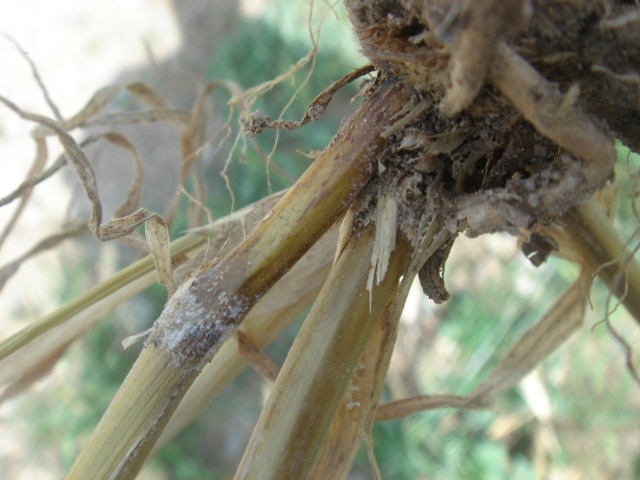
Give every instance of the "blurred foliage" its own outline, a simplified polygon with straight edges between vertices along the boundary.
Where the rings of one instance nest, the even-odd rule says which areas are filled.
[[[499,356],[541,315],[552,299],[576,275],[576,268],[555,258],[536,272],[529,284],[536,288],[514,288],[517,277],[523,275],[523,262],[504,255],[497,264],[484,261],[497,258],[496,251],[475,251],[476,257],[462,255],[446,270],[453,299],[438,311],[438,342],[447,342],[455,350],[454,360],[440,358],[430,343],[416,352],[416,386],[421,393],[468,393],[496,364]],[[532,426],[527,422],[520,426],[511,446],[491,437],[490,430],[499,412],[522,411],[528,407],[517,389],[501,398],[493,412],[438,411],[419,414],[401,420],[377,423],[373,430],[375,456],[385,479],[535,479],[531,455]],[[90,433],[133,362],[140,348],[139,344],[122,353],[121,339],[147,327],[132,323],[145,310],[149,323],[156,317],[165,299],[164,292],[157,286],[138,301],[135,316],[121,309],[103,320],[99,326],[68,352],[65,367],[81,388],[66,387],[44,399],[26,403],[22,418],[29,418],[28,427],[40,446],[56,445],[65,470],[70,466],[83,439]],[[576,354],[575,342],[569,354],[560,351],[546,362],[543,369],[551,380],[547,386],[556,413],[564,423],[585,429],[598,429],[600,440],[616,444],[615,428],[640,420],[628,405],[627,396],[637,394],[623,369],[621,356],[611,361],[593,362],[588,353]],[[289,2],[270,2],[265,18],[243,19],[232,36],[216,47],[208,69],[210,79],[229,79],[246,88],[271,80],[291,67],[310,50],[305,9],[286,8]],[[221,435],[211,433],[227,418],[242,423],[241,415],[248,417],[243,433],[248,435],[260,405],[260,381],[255,373],[247,372],[192,426],[151,460],[150,471],[162,471],[161,478],[214,479],[228,477],[237,459],[218,460],[214,452],[223,452]],[[280,136],[271,177],[273,192],[289,186],[312,161],[297,151],[321,150],[330,140],[357,89],[353,86],[337,95],[334,105],[320,121]],[[360,64],[348,25],[329,16],[323,27],[315,70],[284,118],[300,119],[307,104],[330,83]],[[276,133],[267,132],[256,138],[260,153],[251,148],[235,153],[228,170],[237,209],[269,193],[264,155],[272,150]],[[206,173],[211,195],[209,206],[216,218],[228,214],[232,201],[220,173],[229,151],[222,149],[207,167]],[[305,69],[261,97],[253,107],[276,119],[309,71]],[[629,202],[620,201],[617,224],[626,239],[636,226]],[[640,168],[640,157],[620,149],[619,178],[628,178]],[[281,358],[297,327],[291,327],[267,352]],[[221,122],[226,118],[228,95],[221,90],[214,93],[214,108]],[[60,294],[61,300],[80,290],[81,270],[67,273],[72,282]],[[243,438],[227,438],[241,429],[230,421],[224,442],[241,442],[230,455],[241,455]],[[371,472],[364,452],[359,453],[355,469],[366,477]],[[629,198],[634,190],[630,180],[621,184],[621,198]],[[594,305],[604,305],[603,289],[593,292]],[[613,447],[608,453],[613,470],[619,461]],[[610,341],[601,327],[592,333],[606,343]],[[594,414],[594,403],[606,400],[606,406]],[[178,221],[173,231],[184,229],[184,221]],[[640,475],[640,457],[636,456],[636,475]],[[566,369],[572,374],[557,380]]]
[[[489,438],[487,434],[494,415],[487,412],[440,411],[420,414],[399,421],[379,423],[374,426],[375,452],[384,478],[412,479],[427,478],[435,480],[457,478],[490,479],[525,479],[534,478],[534,473],[529,460],[520,454],[510,459],[508,453],[502,444]]]
[[[249,88],[269,81],[286,72],[312,49],[307,26],[308,22],[307,9],[293,9],[284,1],[271,2],[264,16],[257,19],[242,19],[233,34],[217,47],[208,69],[210,79],[231,80],[243,88]],[[282,117],[295,121],[302,117],[307,105],[332,82],[365,62],[357,53],[343,11],[339,21],[332,15],[321,25],[318,51],[313,72],[309,64],[259,98],[250,111],[262,110],[273,119],[277,118],[295,93],[295,100]],[[350,85],[336,95],[331,108],[319,121],[294,131],[281,133],[272,161],[272,192],[290,186],[311,163],[311,159],[301,154],[322,150],[336,131],[341,119],[350,110],[349,101],[357,92],[356,85]],[[240,207],[267,195],[269,191],[264,157],[273,150],[276,134],[272,131],[266,131],[255,138],[260,151],[248,148],[232,161],[228,174],[231,180],[231,189],[236,200],[236,207]],[[230,195],[219,172],[213,169],[208,179],[212,192],[210,206],[215,214],[222,215],[229,212]],[[214,93],[217,113],[221,119],[226,117],[225,105],[229,98],[226,92],[219,90]],[[314,18],[314,26],[320,19]],[[344,9],[341,3],[336,8]]]
[[[433,338],[415,352],[413,381],[421,394],[442,393],[467,394],[486,377],[514,341],[542,315],[556,297],[577,275],[577,266],[552,256],[542,267],[534,268],[514,246],[515,240],[499,234],[496,247],[480,239],[471,244],[456,244],[446,271],[446,284],[452,291],[452,299],[434,311],[439,323]],[[597,279],[590,293],[591,308],[585,320],[586,328],[544,362],[539,369],[551,404],[556,448],[547,453],[553,466],[566,475],[601,471],[590,478],[638,478],[638,471],[630,465],[637,443],[628,441],[636,434],[640,418],[637,410],[638,388],[624,368],[624,358],[602,323],[608,291]],[[499,398],[489,412],[445,410],[422,413],[400,420],[374,424],[375,453],[384,478],[413,478],[538,479],[534,448],[540,424],[530,413],[506,438],[498,440],[492,430],[499,421],[514,412],[531,412],[519,386]],[[619,203],[616,207],[616,224],[623,237],[629,239],[630,249],[637,243],[637,218],[631,207],[637,187],[633,182],[640,165],[640,157],[619,145],[617,171]],[[611,313],[614,325],[629,321],[628,314],[621,308]]]
[[[82,444],[99,420],[139,352],[142,344],[137,344],[123,352],[120,342],[126,337],[146,329],[159,313],[166,299],[166,291],[157,284],[146,291],[144,295],[102,319],[99,325],[66,353],[63,375],[73,382],[46,397],[30,398],[21,406],[21,418],[30,418],[26,426],[39,449],[50,448],[57,450],[64,471],[68,470]],[[201,421],[193,425],[167,446],[145,467],[148,472],[161,478],[179,478],[214,480],[232,473],[259,411],[261,380],[253,371],[245,371],[201,417]],[[266,82],[287,71],[312,48],[307,29],[299,29],[308,22],[307,9],[287,9],[287,2],[279,0],[271,3],[264,17],[240,19],[234,34],[213,49],[206,80],[231,80],[244,89]],[[320,47],[316,60],[317,66],[310,76],[310,64],[257,100],[251,111],[259,109],[276,119],[295,92],[296,98],[283,118],[300,119],[308,103],[329,84],[364,62],[357,59],[355,44],[344,16],[338,21],[334,15],[324,22]],[[220,173],[225,161],[230,158],[228,172],[237,209],[269,194],[265,157],[273,149],[276,132],[266,131],[255,139],[259,152],[250,145],[230,153],[230,145],[225,144],[205,167],[206,180],[210,190],[208,206],[217,218],[230,212],[231,196]],[[350,111],[349,99],[357,93],[357,86],[350,86],[337,94],[333,104],[320,121],[280,136],[273,160],[271,192],[290,186],[313,160],[301,154],[323,149],[329,141],[346,111]],[[65,274],[64,291],[58,292],[61,303],[85,289],[88,265],[81,265]],[[227,118],[229,93],[219,88],[213,95],[214,125],[220,126]],[[268,350],[275,358],[282,359],[300,323],[296,322]],[[179,235],[187,224],[182,215],[172,226],[172,237]],[[121,100],[113,108],[126,110],[132,106]],[[237,432],[239,423],[247,423],[242,435]],[[232,128],[237,129],[238,115],[232,118]],[[211,455],[214,447],[221,455]],[[251,388],[256,395],[246,395]]]

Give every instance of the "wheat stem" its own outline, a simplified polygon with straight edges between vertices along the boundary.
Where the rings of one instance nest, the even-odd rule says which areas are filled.
[[[128,478],[136,474],[183,396],[202,369],[256,303],[344,212],[372,177],[377,158],[386,147],[388,141],[380,135],[411,100],[412,96],[408,88],[396,82],[387,82],[380,85],[363,103],[356,113],[344,123],[334,139],[313,164],[255,229],[227,255],[219,260],[205,263],[192,279],[184,283],[169,301],[153,328],[141,354],[73,466],[68,478]]]
[[[354,374],[360,368],[359,363],[369,337],[377,321],[394,303],[399,287],[399,279],[405,273],[411,258],[411,246],[403,237],[391,254],[385,277],[369,291],[368,285],[375,235],[375,226],[370,224],[356,232],[351,230],[340,251],[328,278],[293,345],[282,368],[252,436],[236,475],[236,480],[245,479],[279,480],[286,478],[307,478],[336,412]],[[359,409],[360,405],[353,403],[346,408]]]

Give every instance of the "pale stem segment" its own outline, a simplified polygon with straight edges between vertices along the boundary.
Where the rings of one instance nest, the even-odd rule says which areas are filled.
[[[400,287],[400,278],[405,274],[411,258],[411,248],[407,240],[399,241],[390,256],[386,276],[369,290],[367,286],[370,272],[375,236],[375,224],[349,231],[326,282],[311,310],[287,357],[256,426],[235,478],[244,479],[278,480],[288,478],[307,478],[337,410],[354,374],[360,367],[362,354],[377,320],[393,305]]]
[[[336,412],[326,437],[307,480],[342,479],[347,478],[356,455],[365,437],[371,438],[371,427],[387,375],[390,362],[396,341],[400,317],[404,306],[409,289],[402,287],[410,285],[415,275],[409,272],[404,274],[399,290],[386,306],[381,315],[377,318],[372,332],[364,349],[358,366],[355,370],[346,391]],[[404,235],[399,232],[397,239]],[[407,241],[401,238],[400,242]]]
[[[337,228],[333,228],[318,241],[305,255],[262,299],[249,313],[239,329],[253,339],[256,347],[262,349],[272,342],[293,319],[316,298],[328,274],[333,261],[337,239]],[[247,361],[240,355],[237,341],[232,337],[222,346],[213,359],[203,370],[184,397],[153,449],[152,455],[190,424],[231,381],[247,366]]]
[[[204,366],[257,302],[344,212],[372,177],[377,158],[386,147],[387,139],[379,134],[394,123],[395,118],[413,100],[410,90],[398,82],[388,81],[378,85],[352,117],[345,122],[330,144],[276,206],[237,247],[219,261],[205,263],[194,277],[183,284],[169,301],[153,328],[140,356],[70,471],[68,478],[132,478],[138,471],[179,402]]]
[[[571,235],[571,240],[584,258],[588,265],[604,282],[612,293],[617,296],[636,321],[640,324],[640,267],[634,256],[635,252],[631,252],[617,233],[612,223],[596,200],[592,198],[574,207],[565,217],[566,224],[565,228]]]

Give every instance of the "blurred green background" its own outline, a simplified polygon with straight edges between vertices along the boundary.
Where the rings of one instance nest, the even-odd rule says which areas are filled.
[[[597,284],[592,293],[593,311],[589,313],[582,331],[540,367],[533,382],[541,391],[537,397],[519,386],[501,397],[491,411],[459,411],[448,409],[418,414],[399,420],[377,423],[373,431],[375,455],[384,479],[518,479],[551,478],[640,478],[640,393],[625,369],[623,355],[600,323],[605,305],[605,291]],[[445,275],[453,299],[439,308],[414,295],[401,326],[398,350],[394,358],[385,399],[428,393],[469,393],[490,371],[510,345],[539,318],[558,293],[576,277],[577,268],[556,258],[535,270],[518,250],[514,239],[501,235],[457,242]],[[140,344],[123,352],[120,341],[148,327],[160,310],[165,299],[163,289],[155,287],[101,321],[100,326],[71,348],[64,358],[64,374],[69,383],[59,385],[45,395],[31,396],[20,406],[20,421],[33,442],[34,450],[54,457],[63,472],[70,467],[81,445],[99,419],[139,351]],[[349,101],[357,92],[357,85],[339,92],[323,119],[293,132],[281,132],[272,162],[269,186],[264,155],[272,150],[276,133],[269,131],[255,138],[259,148],[231,149],[231,142],[210,147],[204,154],[206,180],[210,190],[208,206],[216,219],[231,211],[231,196],[220,173],[228,156],[232,157],[228,170],[236,209],[290,185],[312,162],[304,154],[324,148],[342,120],[353,108]],[[268,389],[257,373],[247,369],[191,426],[150,461],[140,479],[231,479]],[[221,39],[206,59],[206,78],[231,80],[245,89],[277,77],[306,55],[310,48],[306,4],[273,0],[259,17],[237,17],[232,33]],[[326,13],[315,68],[284,117],[299,120],[307,104],[330,83],[362,63],[340,4],[334,13]],[[616,223],[627,239],[633,235],[638,223],[629,206],[635,200],[629,172],[637,175],[640,159],[620,147],[619,178],[623,179]],[[310,72],[307,67],[259,98],[253,106],[275,119]],[[84,290],[86,264],[80,264],[66,274],[73,280],[59,287],[60,303]],[[299,319],[267,349],[267,354],[280,364],[300,324]],[[637,345],[640,333],[621,308],[613,314],[613,322]],[[228,94],[220,90],[211,97],[218,126],[226,119]],[[350,479],[373,478],[365,450],[360,452]],[[550,417],[544,422],[533,414],[531,401],[548,401]],[[172,228],[174,238],[186,225],[184,217]]]

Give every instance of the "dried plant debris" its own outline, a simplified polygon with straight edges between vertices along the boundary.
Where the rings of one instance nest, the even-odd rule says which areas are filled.
[[[364,54],[368,56],[381,78],[395,78],[413,89],[421,111],[410,111],[390,129],[391,141],[384,158],[379,160],[379,184],[384,195],[397,197],[399,228],[417,245],[427,226],[439,218],[454,237],[460,231],[472,235],[503,230],[523,238],[527,255],[539,265],[554,248],[554,240],[539,233],[543,227],[554,224],[573,206],[585,200],[611,180],[615,157],[613,138],[620,138],[634,150],[640,150],[640,9],[636,2],[593,0],[393,0],[379,1],[345,0]],[[423,287],[439,300],[447,297],[440,275],[449,250],[444,247],[420,274]]]
[[[393,78],[411,88],[417,100],[388,128],[389,146],[377,163],[376,190],[380,198],[396,198],[398,227],[413,244],[424,264],[416,270],[425,294],[438,303],[449,298],[443,279],[444,266],[457,233],[463,232],[471,236],[500,231],[520,237],[523,252],[536,267],[558,252],[567,258],[566,245],[573,244],[571,258],[582,266],[580,277],[511,349],[491,375],[467,396],[427,396],[391,404],[378,409],[377,419],[395,418],[420,410],[445,407],[486,408],[497,395],[512,387],[569,338],[582,324],[591,274],[626,252],[623,246],[594,264],[586,261],[583,252],[570,237],[576,233],[566,225],[582,224],[587,210],[593,214],[592,196],[614,182],[615,137],[640,152],[640,5],[632,1],[579,0],[390,0],[373,2],[345,0],[363,50],[378,72],[378,80]],[[640,319],[628,298],[639,295],[634,285],[636,265],[631,255],[618,276],[624,276],[626,289],[612,289],[636,319]],[[630,376],[638,378],[630,344],[607,325],[613,337],[623,347]],[[610,223],[600,221],[599,228],[613,228]],[[604,250],[599,241],[591,247]]]
[[[167,272],[170,266],[168,229],[164,221],[159,215],[144,208],[138,208],[142,183],[141,161],[134,146],[120,134],[106,133],[105,138],[112,143],[129,151],[134,160],[134,175],[124,203],[116,210],[120,216],[104,224],[101,203],[94,171],[84,151],[63,126],[64,122],[59,122],[42,115],[26,112],[4,97],[0,96],[0,102],[24,119],[37,123],[42,128],[54,133],[64,148],[67,163],[80,181],[86,196],[91,204],[91,213],[88,224],[89,228],[99,240],[106,241],[129,236],[139,226],[150,221],[153,225],[152,229],[147,228],[147,233],[154,237],[148,243],[157,266],[161,283],[165,284],[171,293],[174,287]]]
[[[319,119],[326,109],[336,92],[357,79],[374,71],[373,65],[366,65],[351,72],[331,84],[322,92],[313,99],[306,109],[302,118],[298,121],[294,121],[282,119],[273,120],[263,112],[259,110],[251,113],[247,118],[242,120],[243,133],[250,136],[254,136],[269,128],[292,130],[296,129]]]
[[[143,162],[135,145],[119,133],[104,131],[104,127],[142,123],[169,122],[182,130],[183,154],[180,182],[176,187],[176,198],[183,193],[181,186],[195,165],[203,142],[202,133],[205,121],[202,110],[203,99],[199,98],[192,112],[172,108],[161,94],[146,83],[140,82],[103,87],[94,94],[80,111],[68,118],[63,118],[50,96],[33,62],[13,39],[9,38],[30,65],[34,77],[56,119],[25,111],[8,99],[0,95],[0,102],[24,119],[37,123],[31,135],[36,145],[36,154],[32,165],[24,181],[12,192],[0,199],[0,207],[18,201],[9,221],[0,234],[0,247],[10,234],[29,201],[33,188],[53,175],[65,166],[69,166],[77,176],[91,205],[91,215],[88,226],[97,238],[104,241],[118,239],[124,243],[146,252],[151,252],[156,262],[159,280],[172,293],[175,288],[171,276],[171,264],[169,254],[169,239],[167,226],[173,220],[175,213],[170,209],[165,216],[168,221],[156,213],[140,207],[143,188]],[[85,147],[98,140],[105,140],[129,152],[133,165],[133,171],[128,190],[122,203],[115,211],[113,220],[103,223],[102,207],[93,168],[85,153]],[[79,229],[64,228],[60,233],[55,233],[3,268],[1,277],[0,288],[17,270],[23,262],[44,249],[56,244]],[[129,93],[148,108],[141,110],[109,112],[108,105],[122,92]],[[49,157],[47,139],[51,136],[56,136],[64,148],[64,153],[48,165]],[[77,142],[72,135],[72,131],[80,129],[93,129],[100,127],[101,133],[88,133],[83,141]],[[206,196],[206,188],[200,188],[191,198],[194,204],[204,205]],[[146,222],[146,240],[134,230]],[[206,96],[211,92],[211,88],[205,87],[201,96]]]

